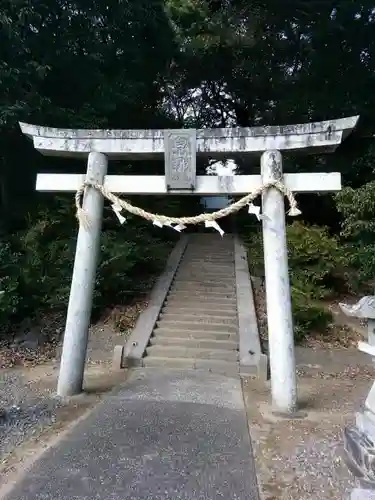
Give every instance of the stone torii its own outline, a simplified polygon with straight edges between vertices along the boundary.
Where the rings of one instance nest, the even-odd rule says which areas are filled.
[[[291,192],[328,192],[341,190],[341,173],[283,173],[282,151],[306,154],[319,154],[333,152],[352,131],[358,122],[358,116],[335,120],[287,126],[272,127],[165,130],[109,130],[57,129],[20,123],[22,132],[33,141],[34,148],[45,155],[88,159],[87,174],[38,174],[36,185],[37,191],[77,191],[85,181],[92,184],[102,184],[113,193],[144,194],[244,195],[253,191],[268,182],[281,181]],[[273,408],[289,415],[297,409],[297,395],[291,299],[288,266],[283,194],[273,187],[262,194],[264,253],[272,396]],[[80,226],[78,236],[57,392],[61,397],[76,394],[82,391],[95,274],[97,265],[102,218],[103,196],[94,188],[86,187],[83,207],[90,217],[90,229]],[[240,155],[242,159],[260,157],[261,175],[241,175],[223,179],[217,176],[196,176],[196,155],[220,160],[224,157]],[[107,175],[108,159],[140,160],[165,157],[165,176]]]

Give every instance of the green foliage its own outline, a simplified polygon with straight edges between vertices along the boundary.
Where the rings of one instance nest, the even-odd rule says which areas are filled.
[[[347,279],[353,291],[365,291],[368,289],[373,292],[375,273],[375,221],[374,217],[375,211],[375,181],[367,183],[358,189],[346,188],[336,195],[337,205],[338,209],[342,216],[342,230],[341,235],[344,245],[343,247],[344,251],[343,261],[347,269]]]
[[[291,282],[293,310],[296,340],[300,339],[307,334],[316,331],[325,331],[332,318],[331,314],[321,305],[321,300],[329,297],[333,292],[332,286],[335,272],[340,261],[340,251],[337,239],[331,236],[326,228],[315,226],[307,226],[299,222],[295,222],[287,227],[288,249],[288,256]],[[260,232],[253,234],[248,234],[246,241],[248,248],[250,265],[258,275],[261,269],[263,274],[263,246]]]
[[[36,219],[29,218],[29,227],[25,230],[12,235],[10,242],[0,245],[0,290],[6,292],[0,298],[0,319],[3,331],[14,321],[27,317],[39,318],[47,312],[64,311],[68,302],[75,250],[77,226],[71,201],[67,198],[62,198],[55,209],[39,211]],[[166,231],[157,233],[150,225],[134,218],[129,220],[123,227],[119,227],[111,211],[105,222],[101,243],[100,262],[96,278],[94,300],[94,312],[109,306],[128,303],[148,289],[155,275],[163,268],[167,256],[176,237],[174,233]]]
[[[292,301],[295,339],[298,341],[304,338],[305,336],[314,332],[326,332],[328,326],[332,319],[332,314],[325,308],[322,305],[315,301],[314,293],[310,293],[311,287],[308,287],[310,290],[305,292],[303,288],[303,284],[298,282],[294,277],[292,280]]]
[[[18,277],[18,263],[20,255],[13,252],[10,243],[2,243],[0,247],[0,292],[4,292],[0,296],[0,323],[2,324],[6,323],[10,316],[16,313],[18,309],[20,298],[18,290],[19,286]]]
[[[288,249],[288,257],[293,287],[303,292],[316,300],[325,298],[331,294],[330,282],[338,265],[339,247],[337,239],[329,234],[327,228],[315,226],[307,226],[299,222],[295,222],[287,227]]]

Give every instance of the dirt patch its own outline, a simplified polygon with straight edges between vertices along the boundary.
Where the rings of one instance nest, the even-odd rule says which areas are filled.
[[[307,418],[292,420],[282,419],[273,415],[270,405],[270,387],[253,380],[244,380],[244,393],[248,414],[250,432],[253,444],[259,482],[263,500],[322,500],[347,498],[356,484],[343,459],[342,447],[343,443],[342,433],[345,426],[353,422],[356,411],[367,395],[372,379],[364,371],[360,377],[353,378],[342,376],[322,381],[319,376],[300,377],[298,383],[300,408],[306,412]]]
[[[8,340],[0,340],[0,370],[16,367],[32,367],[47,363],[55,362],[60,358],[62,346],[62,338],[65,322],[65,315],[58,312],[45,316],[38,324],[30,324],[29,320],[20,325],[15,333],[10,332],[7,336]],[[126,306],[117,306],[105,312],[101,320],[90,327],[88,351],[88,362],[95,362],[110,361],[115,343],[124,343],[135,324],[140,314],[147,306],[147,300],[143,299]]]
[[[347,318],[341,311],[337,301],[322,304],[333,313],[333,322],[324,334],[312,332],[296,347],[296,360],[298,380],[298,395],[300,409],[306,414],[306,418],[291,420],[276,418],[271,409],[270,383],[264,384],[246,378],[243,383],[244,393],[256,461],[258,478],[263,500],[321,500],[350,498],[350,494],[357,484],[343,459],[343,431],[346,425],[353,423],[356,412],[363,404],[375,377],[375,368],[369,356],[358,351],[356,347],[359,340],[363,340],[367,334],[365,322],[354,318]],[[260,335],[264,352],[268,353],[268,339],[265,288],[261,280],[255,279],[253,283]],[[342,301],[349,303],[356,302],[356,298],[350,297]]]

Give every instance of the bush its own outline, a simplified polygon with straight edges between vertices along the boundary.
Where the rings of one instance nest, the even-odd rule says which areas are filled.
[[[19,271],[18,262],[20,255],[12,251],[12,248],[10,244],[6,242],[1,242],[0,247],[0,292],[4,292],[0,296],[0,324],[2,325],[6,324],[11,316],[17,313],[20,300],[19,287],[19,282],[17,278],[17,275]]]
[[[306,281],[298,282],[298,278],[296,274],[291,279],[291,285],[292,305],[294,325],[294,331],[295,339],[298,341],[305,337],[307,333],[316,332],[325,332],[332,320],[332,314],[316,300],[315,294],[312,292],[313,288],[310,284],[306,287]]]
[[[346,188],[336,195],[337,207],[342,216],[342,221],[341,225],[342,229],[341,236],[343,243],[343,263],[347,269],[347,280],[353,292],[374,293],[375,263],[375,182],[370,182],[357,189]]]
[[[340,251],[337,239],[329,234],[327,228],[315,226],[308,226],[299,222],[295,222],[287,227],[288,253],[295,332],[296,340],[300,339],[309,332],[316,331],[324,331],[332,319],[331,314],[321,304],[321,300],[329,297],[333,292],[334,275],[340,261]],[[263,246],[261,232],[249,235],[245,239],[248,249],[250,266],[259,274],[261,268],[263,274]]]
[[[11,324],[27,317],[38,319],[47,312],[54,312],[66,309],[69,297],[76,243],[77,226],[70,198],[63,198],[51,209],[39,210],[37,217],[30,216],[25,230],[3,238],[0,247],[0,290],[5,292],[0,298],[0,312],[1,328],[3,332],[9,330]],[[120,227],[111,211],[104,211],[109,214],[104,220],[101,242],[100,262],[98,267],[94,297],[94,312],[98,312],[109,306],[128,303],[148,289],[154,277],[163,267],[171,247],[178,237],[177,233],[167,229],[163,231],[138,218],[128,217],[124,226]]]
[[[333,281],[335,271],[338,267],[340,254],[338,240],[329,234],[328,229],[324,227],[303,225],[301,222],[295,222],[287,227],[288,249],[288,257],[292,283],[294,288],[302,291],[307,294],[315,300],[325,298],[332,294],[333,290],[331,284]]]

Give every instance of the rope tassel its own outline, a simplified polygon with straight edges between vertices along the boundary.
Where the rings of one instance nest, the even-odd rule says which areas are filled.
[[[295,206],[291,206],[290,210],[287,213],[288,215],[294,217],[292,216],[297,216],[302,214],[302,212]]]
[[[210,220],[206,220],[205,223],[205,227],[208,228],[212,228],[219,232],[222,238],[225,233],[216,221]]]
[[[122,207],[116,204],[112,204],[112,209],[116,215],[121,225],[125,222],[126,222],[126,218],[121,215]]]
[[[257,206],[252,203],[249,204],[248,213],[250,214],[254,214],[257,218],[259,222],[262,218],[262,215],[260,214],[261,210],[260,206]]]

